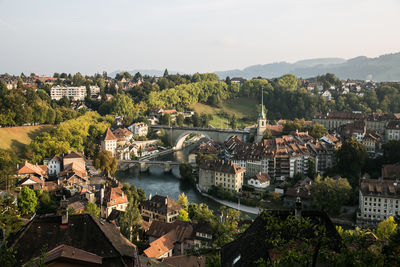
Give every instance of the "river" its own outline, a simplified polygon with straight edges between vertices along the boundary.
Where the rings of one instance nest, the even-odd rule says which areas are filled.
[[[160,169],[156,167],[150,167],[148,172],[140,173],[138,169],[132,169],[128,171],[119,171],[114,175],[123,183],[127,182],[145,190],[147,197],[151,194],[153,195],[157,194],[170,197],[177,200],[179,195],[184,192],[190,202],[195,203],[204,203],[214,210],[219,210],[220,204],[202,195],[195,189],[178,178],[171,173],[165,173]],[[174,161],[183,162],[187,161],[189,152],[196,145],[190,145],[182,150],[178,151],[152,159],[158,161]]]

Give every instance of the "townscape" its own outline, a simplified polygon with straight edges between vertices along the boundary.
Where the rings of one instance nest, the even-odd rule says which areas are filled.
[[[87,0],[83,1],[51,0],[0,0],[0,267],[289,267],[400,267],[400,50],[399,19],[400,1],[357,1],[173,0],[165,1]]]
[[[377,83],[358,81],[343,81],[330,74],[309,81],[286,75],[277,80],[232,78],[221,80],[213,74],[169,75],[167,69],[162,78],[122,73],[111,79],[106,73],[91,76],[56,74],[51,77],[1,75],[1,130],[13,130],[47,126],[33,137],[30,143],[1,150],[1,187],[2,265],[46,264],[68,262],[81,265],[132,266],[232,266],[239,260],[242,266],[317,262],[341,264],[352,260],[361,266],[372,260],[376,266],[398,263],[399,235],[397,228],[400,210],[400,156],[400,118],[398,106],[386,106],[385,111],[381,110],[386,101],[399,95],[400,83]],[[116,171],[129,176],[136,172],[151,172],[154,168],[177,173],[180,181],[221,206],[213,209],[204,203],[193,203],[182,191],[177,199],[149,192],[132,184],[120,181],[115,175]],[[267,105],[273,90],[302,93],[313,101],[323,101],[322,109],[300,119],[277,117],[280,113]],[[221,114],[199,114],[194,107],[199,104],[217,107],[222,99],[248,99],[249,94],[259,98],[253,118],[230,116],[225,128],[217,128]],[[170,154],[187,147],[187,161],[175,162],[158,159],[161,155]],[[367,104],[364,110],[352,110],[351,98],[357,98]],[[198,98],[185,100],[185,91],[201,87]],[[325,106],[334,107],[342,97],[346,108],[325,112]],[[161,100],[178,90],[176,102]],[[294,225],[302,229],[300,237],[288,229]],[[308,234],[315,225],[319,228],[317,236]],[[207,85],[213,89],[204,96]],[[292,247],[293,242],[307,246]],[[367,96],[376,95],[374,103]],[[325,92],[332,92],[333,98],[327,96]],[[260,237],[250,237],[255,232]]]

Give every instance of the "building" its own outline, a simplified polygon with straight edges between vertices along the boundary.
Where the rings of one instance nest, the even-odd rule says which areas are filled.
[[[55,156],[49,160],[47,164],[48,168],[48,174],[51,175],[55,175],[57,176],[61,170],[62,161],[61,161],[60,157],[56,156]]]
[[[63,167],[65,170],[68,166],[69,165],[73,163],[82,170],[84,170],[85,172],[86,167],[85,160],[83,154],[78,152],[77,152],[74,151],[69,153],[63,157]]]
[[[20,177],[24,177],[32,175],[42,179],[47,179],[47,176],[48,168],[46,165],[42,165],[32,164],[26,161],[25,161],[18,170],[16,174]]]
[[[387,125],[385,129],[385,140],[386,142],[390,140],[400,140],[400,120],[391,120]]]
[[[120,184],[116,187],[111,187],[107,186],[106,188],[101,188],[100,191],[100,214],[102,218],[106,218],[111,214],[112,210],[125,211],[129,203],[127,196],[123,191],[122,189],[122,185]]]
[[[361,143],[365,146],[367,153],[372,157],[374,157],[378,155],[378,153],[380,153],[383,140],[382,136],[377,132],[366,132],[366,133]]]
[[[87,90],[86,86],[73,87],[71,86],[67,87],[63,86],[56,85],[58,86],[53,86],[50,90],[50,95],[52,100],[59,100],[64,96],[74,101],[83,101],[87,95]],[[91,95],[95,95],[99,93],[101,89],[97,86],[90,86],[89,89],[91,93]]]
[[[248,185],[252,186],[259,189],[263,189],[267,188],[270,184],[270,180],[271,180],[270,176],[266,173],[264,173],[260,172],[253,177],[248,180]]]
[[[148,132],[148,125],[146,123],[142,122],[137,122],[139,123],[135,123],[128,127],[128,129],[134,134],[132,135],[143,136],[147,136]]]
[[[366,130],[375,131],[382,133],[385,131],[385,127],[391,120],[395,120],[396,118],[393,114],[383,113],[377,113],[363,114],[355,111],[351,112],[334,111],[324,115],[318,115],[313,118],[312,123],[314,124],[318,123],[323,125],[327,130],[334,130],[342,125],[354,123],[356,121],[365,121]]]
[[[267,227],[268,220],[263,219],[264,213],[268,213],[278,219],[283,221],[290,215],[294,215],[303,218],[308,218],[313,224],[317,226],[321,225],[325,226],[327,233],[327,237],[331,240],[330,245],[330,249],[339,252],[341,245],[340,237],[336,230],[334,224],[330,221],[329,217],[326,213],[319,211],[300,211],[296,209],[295,212],[287,210],[276,210],[264,211],[263,214],[259,215],[240,237],[232,242],[225,245],[221,248],[221,267],[244,266],[254,266],[254,263],[262,259],[269,265],[274,266],[274,256],[276,256],[273,252],[274,244],[266,242],[267,236]],[[314,229],[310,227],[310,232],[301,232],[300,235],[307,235],[307,238],[313,238]],[[285,239],[285,232],[280,235]],[[293,240],[295,245],[297,240]],[[280,254],[279,251],[274,253]]]
[[[75,162],[71,163],[70,163],[64,167],[62,171],[59,172],[58,178],[57,183],[58,181],[58,185],[69,186],[83,186],[88,184],[89,180],[86,170],[81,167],[83,166]]]
[[[308,177],[305,178],[299,181],[293,186],[288,188],[284,191],[284,195],[283,200],[285,205],[292,207],[295,207],[295,203],[300,196],[303,206],[303,207],[307,208],[311,207],[312,203],[311,190],[312,180]]]
[[[105,134],[105,136],[103,140],[101,142],[101,149],[106,150],[111,152],[113,157],[115,156],[116,152],[118,138],[114,135],[110,129],[111,128],[108,128]]]
[[[267,123],[266,116],[264,112],[263,97],[263,92],[262,90],[261,99],[261,110],[258,117],[257,122],[257,130],[255,138],[255,142],[259,142],[263,140],[265,130],[267,129]]]
[[[122,235],[115,225],[99,219],[89,214],[69,215],[65,208],[61,216],[36,216],[25,226],[9,244],[12,249],[16,252],[16,265],[21,266],[25,264],[30,260],[40,256],[43,248],[47,250],[44,258],[46,266],[140,266],[137,247],[125,238]]]
[[[217,156],[221,153],[222,149],[222,145],[217,142],[213,140],[208,140],[207,142],[203,142],[199,145],[190,151],[188,157],[188,162],[191,163],[196,163],[196,159],[198,154],[212,154]]]
[[[119,128],[112,132],[117,139],[117,145],[119,145],[123,146],[131,141],[133,137],[133,133],[129,130],[125,128]]]
[[[357,213],[357,223],[363,225],[374,225],[386,219],[391,216],[395,216],[400,215],[400,185],[399,180],[389,180],[381,178],[379,179],[371,179],[363,178],[361,181],[359,195],[359,209]]]
[[[199,249],[199,248],[208,247],[212,241],[213,235],[212,229],[209,225],[204,223],[198,224],[191,224],[190,222],[178,221],[170,223],[159,221],[153,221],[149,229],[146,233],[150,244],[150,247],[145,253],[148,257],[161,258],[174,256],[185,255],[188,250]],[[163,247],[161,244],[168,244]],[[162,248],[159,251],[158,248]]]
[[[177,203],[172,199],[164,196],[156,195],[153,197],[150,195],[148,200],[144,201],[141,205],[141,213],[145,216],[150,218],[150,220],[155,220],[164,221],[170,223],[174,222],[177,219],[179,212],[183,207]]]
[[[224,189],[233,192],[239,192],[243,185],[243,178],[245,170],[235,164],[231,161],[217,160],[212,161],[204,161],[199,164],[199,186],[200,190],[207,192],[212,186],[220,186]]]

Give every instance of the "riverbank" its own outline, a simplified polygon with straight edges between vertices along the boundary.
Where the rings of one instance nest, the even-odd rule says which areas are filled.
[[[200,191],[199,191],[201,195],[211,199],[220,204],[237,210],[255,215],[258,215],[259,213],[259,209],[256,207],[252,207],[244,205],[238,205],[238,203],[236,203],[224,200],[219,199],[207,194]]]

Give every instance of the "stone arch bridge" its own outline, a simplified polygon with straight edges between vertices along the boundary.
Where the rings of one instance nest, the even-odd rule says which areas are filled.
[[[121,170],[127,170],[133,168],[137,166],[138,167],[140,172],[144,172],[148,171],[151,166],[159,167],[161,169],[165,171],[163,172],[171,172],[171,170],[175,167],[179,167],[180,163],[179,162],[167,161],[151,161],[131,160],[118,160],[118,169]]]
[[[161,125],[150,126],[152,130],[161,130],[163,129],[166,133],[169,141],[173,146],[175,150],[180,150],[187,136],[193,133],[201,134],[202,135],[209,139],[211,139],[217,142],[222,143],[229,139],[229,138],[233,136],[237,136],[241,138],[245,143],[249,139],[250,131],[227,129],[208,128],[190,127],[173,127]]]

